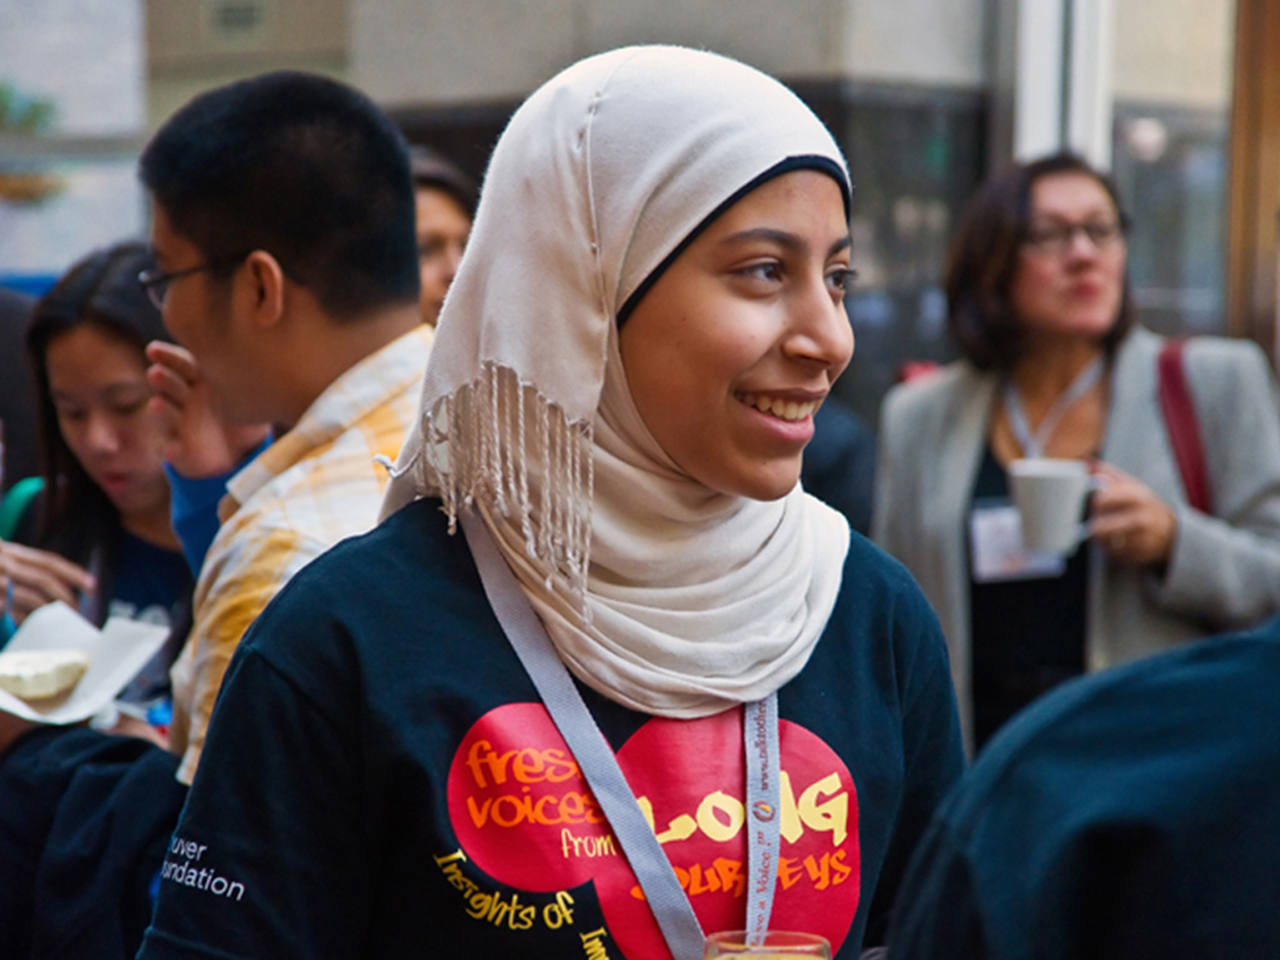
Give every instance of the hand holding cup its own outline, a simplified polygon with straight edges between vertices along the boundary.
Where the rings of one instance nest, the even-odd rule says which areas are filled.
[[[1132,476],[1108,464],[1098,461],[1092,465],[1093,474],[1099,482],[1093,502],[1093,517],[1088,531],[1113,560],[1132,565],[1168,563],[1177,537],[1177,520],[1174,511],[1147,486]]]

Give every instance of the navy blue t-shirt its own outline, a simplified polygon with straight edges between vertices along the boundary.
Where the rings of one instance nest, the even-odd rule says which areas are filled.
[[[115,576],[112,585],[108,616],[117,616],[175,628],[183,622],[192,591],[192,576],[182,552],[153,545],[125,531],[120,532]],[[176,632],[119,695],[118,699],[136,703],[146,703],[167,697],[170,687],[168,672],[185,638]]]
[[[1280,660],[1280,618],[1251,633],[1213,639],[1065,684],[1020,714],[995,737],[940,810],[910,870],[890,938],[892,960],[980,960],[984,958],[1035,958],[1039,960],[1189,960],[1273,960],[1280,955]]]
[[[449,537],[437,501],[423,501],[405,508],[369,535],[347,541],[300,572],[253,625],[229,669],[193,787],[163,869],[157,913],[141,957],[473,957],[663,957],[667,952],[632,874],[580,773],[489,608],[463,537]],[[964,763],[945,647],[935,617],[904,568],[855,535],[833,619],[805,669],[780,691],[782,835],[773,926],[827,934],[844,958],[883,938],[892,897],[918,835]],[[706,929],[742,927],[745,913],[744,763],[741,707],[695,721],[666,720],[629,710],[583,687],[584,698],[614,750]]]
[[[169,625],[175,621],[175,610],[189,595],[192,584],[192,575],[181,552],[154,545],[122,530],[118,547],[116,572],[112,587],[109,615]]]

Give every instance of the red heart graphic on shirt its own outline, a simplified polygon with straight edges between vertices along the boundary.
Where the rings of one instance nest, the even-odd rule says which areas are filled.
[[[521,891],[552,893],[593,881],[611,936],[627,957],[669,956],[660,932],[618,844],[559,732],[542,704],[520,703],[497,707],[475,723],[462,742],[451,765],[448,790],[450,817],[466,857],[493,879]],[[740,929],[745,925],[746,853],[745,766],[741,707],[699,720],[650,719],[618,751],[618,762],[672,864],[705,931]],[[781,767],[781,843],[772,927],[818,932],[839,948],[857,911],[860,873],[856,790],[846,766],[825,742],[796,723],[779,722]]]

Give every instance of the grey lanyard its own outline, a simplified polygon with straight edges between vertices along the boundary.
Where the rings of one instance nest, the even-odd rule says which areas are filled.
[[[592,717],[538,617],[478,515],[469,509],[459,517],[490,606],[579,766],[637,878],[667,944],[676,960],[701,960],[705,940],[701,926],[660,843],[641,810],[610,747]],[[745,706],[744,739],[747,768],[747,830],[748,844],[747,931],[754,941],[768,929],[776,880],[779,837],[779,760],[777,694]]]
[[[1058,423],[1068,410],[1100,380],[1104,370],[1103,357],[1096,357],[1076,377],[1064,392],[1059,396],[1035,431],[1031,430],[1019,393],[1011,378],[1005,383],[1003,397],[1005,408],[1010,424],[1026,458],[1040,458]]]

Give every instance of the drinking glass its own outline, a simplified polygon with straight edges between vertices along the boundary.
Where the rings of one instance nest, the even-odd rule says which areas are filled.
[[[727,931],[712,934],[705,939],[704,960],[725,957],[750,958],[754,960],[810,960],[814,958],[830,960],[831,954],[829,941],[820,936],[808,933],[770,930],[759,944],[749,944],[746,931]]]

